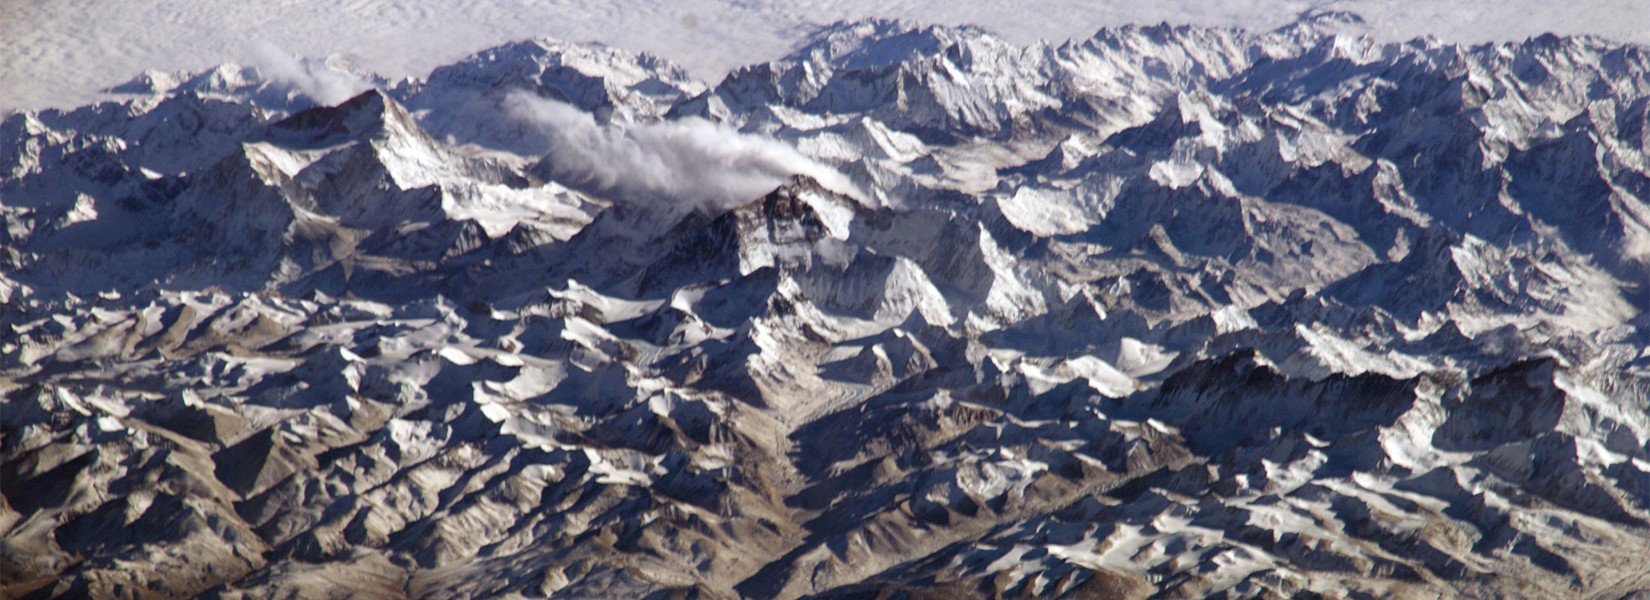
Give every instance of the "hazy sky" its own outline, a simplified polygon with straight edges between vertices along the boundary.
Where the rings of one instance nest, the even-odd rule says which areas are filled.
[[[305,57],[343,53],[367,68],[392,77],[416,75],[477,50],[506,41],[544,35],[580,41],[591,40],[666,56],[712,83],[732,67],[779,57],[811,27],[839,20],[875,16],[900,17],[945,24],[975,23],[1017,42],[1086,36],[1104,25],[1161,22],[1244,25],[1253,28],[1272,28],[1311,8],[1336,8],[1363,14],[1376,36],[1391,39],[1431,34],[1449,41],[1475,42],[1497,39],[1521,39],[1543,32],[1596,34],[1627,41],[1650,44],[1650,13],[1647,0],[1472,0],[1053,0],[1038,2],[967,0],[721,0],[696,2],[651,0],[328,0],[0,0],[0,110],[78,104],[95,98],[97,91],[130,79],[145,69],[198,70],[223,62],[248,62],[259,44],[271,44]]]

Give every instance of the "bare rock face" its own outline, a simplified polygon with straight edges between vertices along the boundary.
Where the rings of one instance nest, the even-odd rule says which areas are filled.
[[[243,77],[125,102],[10,116],[0,131],[0,598],[707,597],[1620,597],[1650,589],[1650,287],[1650,53],[1596,39],[1551,37],[1463,48],[1424,40],[1391,45],[1335,33],[1352,15],[1320,15],[1274,32],[1164,26],[1102,30],[1090,39],[1020,48],[981,30],[871,21],[829,26],[783,60],[747,67],[708,87],[660,58],[549,40],[510,44],[334,106],[316,106]]]

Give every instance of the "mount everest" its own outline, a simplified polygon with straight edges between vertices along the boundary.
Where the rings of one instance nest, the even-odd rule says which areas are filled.
[[[119,102],[11,115],[0,132],[0,595],[8,597],[1248,597],[1627,596],[1650,589],[1650,204],[1650,50],[1595,38],[1546,36],[1501,44],[1385,43],[1341,33],[1357,16],[1318,12],[1274,32],[1179,26],[1109,28],[1060,45],[1014,45],[978,28],[858,20],[823,28],[783,59],[742,68],[710,86],[658,56],[544,39],[505,44],[412,80],[390,81],[310,61],[281,76],[231,64],[196,74],[144,74]]]

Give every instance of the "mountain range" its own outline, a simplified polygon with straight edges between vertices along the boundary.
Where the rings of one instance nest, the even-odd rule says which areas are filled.
[[[982,29],[875,20],[837,23],[817,31],[783,59],[739,68],[712,86],[658,56],[542,38],[497,46],[415,79],[392,81],[311,60],[303,78],[229,64],[200,73],[144,73],[115,102],[12,114],[0,130],[0,597],[384,597],[853,598],[1010,597],[1637,597],[1650,581],[1650,48],[1596,38],[1550,36],[1474,46],[1357,37],[1357,15],[1316,11],[1274,31],[1166,25],[1116,27],[1061,44],[1013,45]]]

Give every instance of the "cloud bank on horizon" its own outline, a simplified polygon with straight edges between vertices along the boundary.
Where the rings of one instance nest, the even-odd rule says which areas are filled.
[[[1018,43],[1086,36],[1103,26],[1163,22],[1271,28],[1309,9],[1347,10],[1364,16],[1377,38],[1400,39],[1431,34],[1448,41],[1468,42],[1524,38],[1545,32],[1599,35],[1629,42],[1650,43],[1650,15],[1639,0],[1574,0],[1557,11],[1549,0],[1236,0],[1165,0],[1147,3],[1124,0],[1047,0],[1025,3],[1002,3],[979,0],[902,0],[872,3],[861,0],[823,0],[801,4],[776,0],[721,0],[687,3],[658,0],[504,0],[493,2],[430,0],[324,0],[303,2],[155,0],[80,1],[0,4],[0,111],[83,104],[99,97],[100,91],[130,80],[145,69],[196,70],[227,62],[249,62],[247,39],[262,39],[303,56],[345,55],[361,66],[388,77],[416,76],[466,54],[507,41],[545,35],[577,41],[593,41],[667,57],[712,82],[733,67],[778,58],[809,28],[844,19],[895,17],[942,24],[975,23]]]

